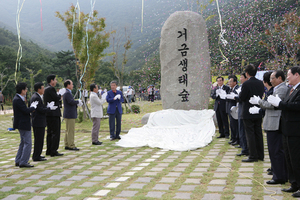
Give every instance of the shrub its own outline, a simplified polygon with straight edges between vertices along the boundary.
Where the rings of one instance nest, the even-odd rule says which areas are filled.
[[[83,111],[79,110],[78,117],[78,123],[81,123],[83,120]]]
[[[136,105],[133,105],[131,106],[133,113],[140,113],[140,106]]]

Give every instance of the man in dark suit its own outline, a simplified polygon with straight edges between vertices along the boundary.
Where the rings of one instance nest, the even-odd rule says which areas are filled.
[[[33,167],[35,166],[29,164],[28,162],[30,157],[32,144],[31,133],[30,113],[34,111],[36,109],[38,102],[33,102],[28,109],[25,102],[25,97],[27,90],[27,84],[25,83],[18,83],[16,86],[16,93],[17,93],[13,99],[13,109],[14,117],[13,128],[19,130],[21,140],[17,154],[15,160],[15,165],[21,167],[19,168],[26,167]]]
[[[117,86],[117,82],[115,81],[110,82],[111,90],[107,92],[106,101],[107,101],[109,105],[108,106],[107,112],[109,115],[110,138],[111,141],[117,139],[121,139],[119,135],[120,135],[121,127],[122,107],[121,103],[125,101],[124,100],[122,92],[118,90],[116,90]],[[115,132],[115,118],[116,120],[116,135]]]
[[[270,96],[267,101],[282,111],[281,116],[282,116],[281,123],[283,135],[283,142],[284,152],[286,157],[288,173],[289,181],[291,183],[291,187],[287,189],[283,189],[282,191],[287,192],[296,192],[291,196],[296,197],[300,197],[300,150],[299,146],[300,142],[300,89],[300,67],[293,67],[288,70],[287,76],[288,84],[292,86],[288,91],[286,96],[283,101],[277,96]]]
[[[226,112],[226,94],[229,92],[230,88],[222,83],[224,83],[224,78],[222,77],[217,77],[216,81],[217,81],[218,86],[214,89],[211,95],[211,99],[215,99],[214,110],[215,110],[218,124],[220,136],[216,138],[229,138],[229,131],[228,116]]]
[[[48,160],[46,159],[42,156],[41,155],[43,147],[46,123],[46,112],[49,112],[50,110],[54,110],[58,107],[54,106],[54,102],[53,102],[46,107],[43,103],[42,97],[44,93],[44,87],[43,83],[39,82],[34,85],[34,90],[37,92],[33,94],[31,98],[30,103],[37,101],[38,103],[35,113],[34,111],[31,116],[32,118],[32,124],[34,135],[34,149],[32,157],[33,161],[44,161]]]
[[[57,82],[56,77],[55,75],[49,75],[47,78],[48,85],[46,86],[44,94],[44,105],[47,106],[47,104],[52,102],[53,100],[54,102],[54,106],[57,106],[57,109],[51,111],[46,113],[47,131],[47,146],[46,155],[50,155],[52,157],[56,156],[60,156],[64,155],[62,154],[57,151],[59,147],[60,138],[61,122],[61,112],[59,107],[61,99],[63,93],[57,94],[57,93],[54,87],[55,87]]]
[[[228,77],[228,82],[230,89],[227,96],[226,97],[226,113],[228,114],[230,122],[231,137],[231,141],[227,142],[230,144],[234,146],[235,145],[239,145],[239,140],[238,123],[238,119],[234,119],[231,114],[231,108],[236,106],[236,101],[234,100],[235,96],[238,96],[237,90],[239,87],[239,85],[237,83],[237,77],[234,75],[232,75]]]
[[[63,97],[64,111],[63,116],[65,120],[66,124],[66,132],[64,141],[65,145],[65,149],[68,150],[79,151],[79,150],[75,145],[74,141],[75,125],[75,121],[77,117],[77,105],[81,106],[82,104],[81,100],[79,100],[75,101],[73,96],[71,92],[73,88],[73,82],[70,80],[66,80],[64,83],[64,87],[66,88],[66,92],[65,92]]]
[[[256,114],[249,114],[249,108],[255,106],[249,102],[250,98],[255,95],[262,98],[264,91],[264,87],[263,82],[255,78],[256,73],[258,68],[251,64],[246,66],[245,73],[248,79],[247,81],[243,83],[241,91],[239,95],[239,99],[243,102],[242,114],[247,140],[249,151],[249,158],[241,161],[244,162],[256,162],[259,160],[264,161],[264,154],[263,139],[261,123],[262,123],[262,113]]]

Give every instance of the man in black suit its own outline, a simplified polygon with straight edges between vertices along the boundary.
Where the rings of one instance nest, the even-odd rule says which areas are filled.
[[[30,157],[32,144],[31,136],[31,132],[30,113],[34,111],[36,109],[38,102],[33,102],[28,109],[25,102],[25,97],[27,90],[27,84],[25,83],[18,83],[16,86],[16,93],[17,93],[13,99],[13,109],[14,117],[13,128],[19,130],[21,140],[17,154],[15,160],[15,165],[21,167],[19,168],[26,167],[33,167],[35,166],[29,164],[28,162]]]
[[[32,113],[32,124],[34,135],[34,149],[32,157],[33,161],[44,161],[48,160],[46,159],[42,156],[41,155],[43,147],[46,123],[46,112],[48,112],[51,110],[55,110],[58,106],[54,106],[54,102],[51,103],[46,106],[44,106],[43,102],[42,97],[44,93],[44,87],[43,83],[39,82],[34,85],[34,90],[37,92],[33,94],[31,98],[30,103],[37,101],[38,103],[37,107],[35,112]]]
[[[238,119],[234,119],[231,114],[231,108],[236,106],[236,101],[234,100],[235,96],[238,96],[237,88],[238,90],[239,86],[237,83],[237,77],[234,75],[232,75],[228,77],[228,82],[230,89],[227,96],[225,97],[227,98],[226,103],[226,113],[228,114],[230,122],[231,137],[231,141],[227,142],[230,144],[234,146],[239,144],[239,140],[238,123]]]
[[[281,117],[282,115],[281,123],[283,135],[283,142],[284,152],[286,157],[288,173],[289,181],[291,183],[291,187],[287,189],[283,189],[282,191],[287,192],[296,192],[291,196],[296,197],[300,197],[300,150],[299,146],[300,142],[300,89],[300,67],[293,67],[288,70],[287,77],[288,83],[292,86],[288,91],[286,96],[283,101],[277,96],[270,96],[267,101],[282,111]]]
[[[218,86],[214,89],[211,95],[211,99],[215,99],[214,110],[215,110],[218,124],[220,136],[216,138],[229,138],[229,131],[228,116],[226,112],[226,95],[229,91],[231,89],[227,86],[222,84],[224,83],[224,77],[217,77],[216,81],[217,81]]]
[[[53,100],[54,102],[54,106],[58,106],[57,107],[56,109],[46,113],[47,131],[47,146],[46,155],[50,155],[51,157],[58,156],[62,156],[63,154],[58,153],[59,144],[60,140],[61,121],[60,116],[61,118],[61,112],[59,107],[61,99],[63,92],[59,94],[57,94],[57,93],[54,87],[55,87],[57,82],[56,77],[55,75],[49,75],[47,78],[48,85],[46,86],[44,94],[44,105],[47,106],[47,104],[52,102]]]
[[[242,113],[243,120],[246,134],[248,149],[249,147],[249,158],[241,161],[244,162],[256,162],[259,160],[264,161],[264,154],[263,139],[261,123],[262,123],[262,113],[256,114],[249,114],[249,108],[255,106],[249,102],[250,98],[255,95],[262,98],[264,91],[264,87],[263,82],[255,78],[256,73],[258,68],[251,64],[246,66],[245,71],[246,77],[247,75],[248,80],[243,83],[241,91],[239,95],[239,99],[243,102]]]

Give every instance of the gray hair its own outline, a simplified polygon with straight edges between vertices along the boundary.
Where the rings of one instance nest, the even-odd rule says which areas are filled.
[[[118,82],[116,81],[111,81],[110,84],[114,84],[113,83],[117,85],[118,85]]]

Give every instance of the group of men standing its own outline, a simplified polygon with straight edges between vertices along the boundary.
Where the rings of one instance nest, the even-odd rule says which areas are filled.
[[[229,130],[228,115],[229,115],[231,135],[231,140],[229,143],[235,145],[239,144],[243,151],[236,156],[248,156],[248,159],[243,159],[242,162],[255,162],[264,160],[264,153],[262,127],[267,135],[268,150],[271,163],[271,170],[270,174],[273,175],[272,180],[266,182],[269,184],[285,184],[288,180],[291,184],[291,188],[281,190],[285,192],[293,192],[292,197],[300,197],[300,149],[298,146],[300,142],[300,67],[293,67],[288,70],[286,77],[283,71],[279,70],[265,73],[262,81],[255,78],[257,68],[251,64],[245,67],[245,72],[241,76],[241,86],[236,85],[238,79],[234,76],[229,76],[228,86],[223,85],[224,78],[220,77],[217,78],[218,85],[213,91],[211,96],[215,100],[215,108],[220,134],[219,138],[229,138]],[[287,77],[288,85],[284,82]],[[235,119],[235,111],[237,114],[237,119]]]

